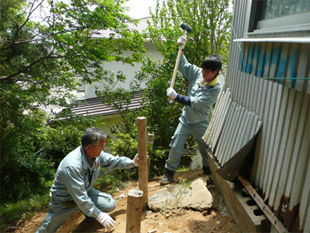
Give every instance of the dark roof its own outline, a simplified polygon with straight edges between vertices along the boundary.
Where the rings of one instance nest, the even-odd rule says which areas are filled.
[[[94,97],[96,98],[91,98],[83,100],[80,101],[81,103],[82,104],[72,109],[72,112],[78,115],[89,116],[89,115],[94,116],[100,116],[111,115],[119,113],[117,110],[107,105],[102,102],[103,97]],[[134,110],[140,107],[141,107],[142,97],[143,92],[139,92],[134,95],[134,97],[128,105],[125,105],[123,110],[127,109],[132,110]]]
[[[73,113],[77,115],[90,116],[102,116],[111,115],[119,113],[119,111],[109,106],[102,101],[103,97],[96,97],[94,98],[90,98],[78,101],[81,104],[71,109]],[[134,96],[134,97],[128,105],[124,105],[123,111],[124,110],[128,109],[130,110],[134,110],[140,107],[141,107],[142,98],[143,92],[137,92]],[[56,120],[65,121],[70,119],[68,118],[64,118],[55,116],[57,117],[55,119],[51,119],[47,121],[47,124],[50,125],[56,122]]]

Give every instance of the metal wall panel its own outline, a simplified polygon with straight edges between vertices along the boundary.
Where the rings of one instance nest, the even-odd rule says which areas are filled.
[[[238,70],[242,70],[242,75],[245,73],[254,75],[263,79],[269,80],[300,91],[310,94],[309,89],[310,83],[309,79],[310,75],[309,69],[310,65],[309,50],[310,52],[310,43],[304,43],[301,44],[289,42],[285,43],[273,42],[242,42],[241,46],[242,50]],[[240,43],[240,41],[235,41],[232,43]]]
[[[230,97],[230,92],[228,88],[227,91],[222,91],[217,101],[217,105],[213,112],[213,116],[211,120],[208,128],[203,138],[210,147],[212,153],[216,147],[219,148],[215,151],[215,155],[219,163],[223,166],[229,160],[255,135],[262,124],[262,122],[259,118],[254,112],[250,112],[245,108],[233,101]]]
[[[257,164],[253,179],[252,184],[258,191],[265,202],[289,231],[297,231],[310,232],[310,154],[309,150],[310,140],[310,83],[309,79],[310,59],[309,53],[310,43],[284,42],[266,42],[254,41],[241,42],[233,40],[243,38],[245,26],[245,17],[249,1],[236,0],[234,7],[234,15],[232,26],[231,41],[226,79],[220,96],[217,102],[212,119],[204,137],[215,157],[221,165],[231,158],[234,154],[253,133],[254,125],[263,122],[260,134],[260,140],[256,147]]]
[[[212,115],[214,119],[219,119],[216,121],[210,121],[209,126],[205,133],[204,137],[208,145],[210,145],[212,151],[213,151],[217,143],[225,121],[228,110],[229,111],[231,103],[230,99],[230,95],[231,93],[228,88],[227,92],[223,91],[221,92],[218,98],[218,103],[215,108]]]

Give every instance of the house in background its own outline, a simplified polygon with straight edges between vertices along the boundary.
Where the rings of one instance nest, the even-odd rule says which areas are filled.
[[[106,69],[113,71],[115,74],[119,71],[122,71],[127,78],[124,83],[117,83],[113,89],[119,88],[123,88],[127,90],[129,89],[129,84],[133,79],[135,75],[140,69],[143,64],[137,63],[133,66],[128,64],[124,64],[121,62],[114,61],[112,62],[104,62],[103,65]],[[81,88],[84,92],[82,97],[80,90],[79,99],[85,99],[97,97],[95,93],[96,87],[100,89],[102,86],[102,84],[97,82],[90,85],[81,85]],[[146,52],[145,56],[151,56],[155,60],[162,60],[162,57],[160,53],[157,49],[155,45],[151,43],[149,39],[145,39],[144,46]],[[142,33],[148,26],[147,21],[150,20],[151,22],[151,17],[146,17],[140,19],[138,26],[133,25],[129,24],[129,29],[133,29],[137,30]],[[92,37],[95,38],[108,37],[110,33],[115,33],[111,31],[99,31]],[[131,53],[130,51],[125,51],[123,55],[127,55]]]
[[[101,116],[101,120],[102,124],[98,126],[101,129],[106,133],[109,134],[110,132],[109,126],[122,122],[122,118],[120,114],[114,109],[102,103],[101,98],[97,96],[95,92],[97,87],[99,91],[103,89],[103,83],[96,82],[90,85],[81,83],[79,89],[74,93],[77,97],[77,98],[81,103],[81,105],[72,109],[73,113],[85,116],[89,115],[96,116]],[[133,66],[119,62],[114,61],[112,62],[104,62],[103,65],[106,69],[116,73],[121,70],[126,77],[125,83],[119,82],[113,87],[114,91],[117,88],[124,88],[125,90],[129,90],[130,83],[133,81],[136,74],[140,69],[143,65],[141,63],[137,63]],[[154,44],[150,43],[150,39],[146,39],[144,43],[144,47],[146,51],[145,56],[151,56],[155,60],[161,60],[162,56],[161,55]],[[138,26],[133,25],[129,25],[129,28],[139,30],[137,31],[142,32],[148,27],[147,21],[152,19],[150,17],[141,18]],[[127,106],[129,110],[134,110],[140,106],[141,99],[142,93],[137,93],[131,103]],[[98,38],[108,36],[113,31],[98,31],[92,38]],[[125,51],[124,54],[130,54],[130,51]]]
[[[215,108],[213,117],[203,138],[211,147],[208,153],[211,161],[213,177],[222,193],[225,201],[242,232],[310,232],[310,119],[310,0],[236,0],[234,7],[230,48],[226,79]]]

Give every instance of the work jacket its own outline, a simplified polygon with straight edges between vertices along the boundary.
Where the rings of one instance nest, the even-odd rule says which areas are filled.
[[[201,70],[202,69],[198,67],[189,63],[184,55],[182,55],[180,60],[179,67],[180,72],[188,79],[189,83],[188,91],[187,96],[190,96],[191,106],[185,106],[182,111],[182,114],[179,120],[183,123],[191,124],[193,123],[197,123],[205,121],[209,122],[209,113],[213,105],[216,101],[219,93],[222,87],[221,83],[219,81],[218,77],[217,77],[205,86],[201,86],[200,82],[202,81],[203,77]]]
[[[91,190],[95,181],[100,173],[100,167],[105,170],[112,169],[125,169],[133,167],[133,162],[130,158],[114,156],[108,153],[103,152],[95,160],[91,167],[87,160],[86,154],[82,146],[80,146],[66,156],[61,162],[57,170],[54,182],[51,188],[52,200],[55,199],[61,202],[66,201],[74,201],[83,213],[90,217],[97,218],[101,212],[95,205],[89,197],[87,192]]]

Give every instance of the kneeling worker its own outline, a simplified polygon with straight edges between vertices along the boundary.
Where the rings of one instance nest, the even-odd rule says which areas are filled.
[[[138,158],[137,154],[133,160],[126,157],[119,157],[103,152],[106,139],[106,135],[99,129],[95,127],[91,127],[86,130],[82,136],[81,140],[82,146],[78,147],[67,155],[61,162],[57,170],[54,182],[51,188],[51,201],[48,212],[41,227],[36,233],[49,233],[56,232],[59,227],[75,212],[81,210],[85,215],[97,219],[106,229],[111,229],[115,223],[108,213],[114,210],[116,206],[115,202],[109,194],[97,190],[93,188],[93,184],[97,178],[100,172],[100,167],[106,170],[111,169],[127,169],[138,165]]]

